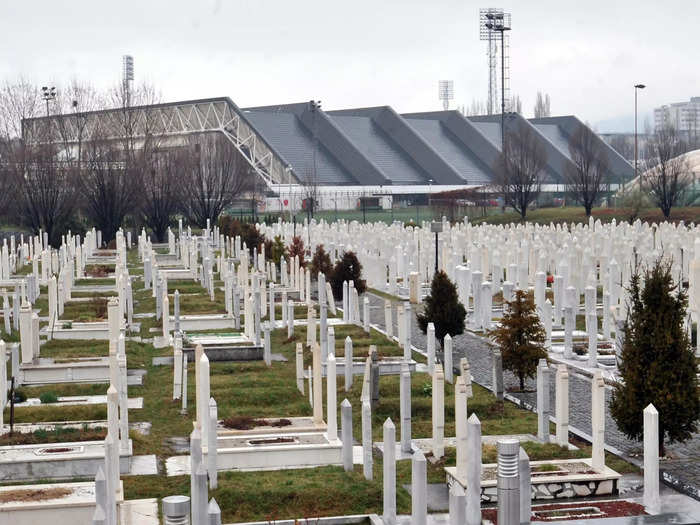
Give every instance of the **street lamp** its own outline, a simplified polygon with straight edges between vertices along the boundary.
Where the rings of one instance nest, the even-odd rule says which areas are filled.
[[[439,273],[438,272],[438,236],[440,232],[442,232],[443,227],[442,222],[435,221],[431,223],[431,231],[435,233],[435,274]]]
[[[432,190],[432,183],[434,182],[432,178],[428,180],[429,186],[428,205],[429,210],[428,211],[430,214],[431,210],[431,206]]]
[[[508,21],[502,12],[501,13],[495,12],[497,13],[487,13],[486,15],[487,21],[484,26],[491,31],[495,31],[500,33],[501,47],[501,115],[501,122],[502,148],[504,143],[504,125],[505,103],[505,64],[504,41],[505,32],[511,30],[510,23],[510,16],[508,16]]]
[[[55,87],[50,87],[44,86],[40,89],[42,89],[42,97],[44,101],[45,99],[46,105],[46,115],[49,116],[49,101],[55,100],[57,94]]]
[[[643,89],[647,86],[641,83],[634,85],[635,91],[635,113],[634,136],[634,176],[637,177],[638,175],[638,142],[637,119],[638,121],[637,112],[637,106],[638,90]],[[642,179],[640,175],[639,181],[640,193],[643,191],[642,183]]]

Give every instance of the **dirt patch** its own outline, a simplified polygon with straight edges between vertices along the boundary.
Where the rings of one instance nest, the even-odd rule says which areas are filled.
[[[577,516],[576,509],[581,509],[593,507],[597,508],[601,513],[595,517],[606,518],[636,516],[641,516],[646,514],[643,506],[626,500],[621,500],[617,501],[581,503],[555,504],[533,506],[532,511],[532,521],[537,522],[578,520],[586,516]],[[497,525],[497,509],[484,509],[482,512],[482,518],[487,519]],[[552,515],[551,511],[557,511],[555,516]],[[543,511],[550,511],[549,514]],[[537,514],[542,512],[542,516]],[[569,513],[568,517],[564,516]]]
[[[35,489],[16,490],[0,493],[0,504],[12,502],[32,502],[56,499],[66,496],[72,493],[72,490],[66,488],[58,487],[59,488]]]
[[[85,274],[94,277],[105,277],[113,271],[112,267],[105,265],[87,265],[85,268]]]
[[[289,437],[279,437],[272,439],[266,439],[250,440],[249,443],[253,445],[264,444],[273,444],[290,443],[294,443],[296,439]]]
[[[293,423],[288,419],[257,419],[247,416],[235,416],[223,420],[222,423],[225,428],[240,430],[249,430],[253,428],[262,426],[279,427],[277,428],[289,426]]]

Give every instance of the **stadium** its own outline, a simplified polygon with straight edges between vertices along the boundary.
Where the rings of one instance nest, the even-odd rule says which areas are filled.
[[[300,210],[313,198],[315,209],[351,209],[366,205],[383,208],[424,203],[433,195],[458,190],[486,190],[494,183],[496,166],[502,149],[501,115],[466,116],[455,110],[399,114],[389,106],[325,111],[315,101],[257,107],[239,108],[229,97],[221,97],[42,117],[23,120],[24,137],[46,136],[32,131],[49,128],[53,138],[69,147],[78,143],[83,130],[97,125],[114,130],[124,129],[123,125],[109,125],[128,118],[133,124],[134,137],[137,143],[148,135],[159,135],[171,148],[184,144],[189,136],[204,133],[221,133],[247,162],[255,184],[259,211],[270,212]],[[585,124],[573,116],[526,119],[517,112],[504,115],[505,131],[528,130],[546,153],[543,192],[562,192],[564,173],[574,167],[570,151],[571,138]],[[615,186],[633,178],[634,168],[603,140],[596,136],[599,146],[607,158],[608,180]]]

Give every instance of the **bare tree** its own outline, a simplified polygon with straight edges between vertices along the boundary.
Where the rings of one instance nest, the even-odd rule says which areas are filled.
[[[25,157],[25,153],[23,145],[22,120],[37,116],[41,107],[39,103],[38,88],[25,79],[21,78],[13,82],[6,80],[0,87],[0,214],[8,218],[17,210],[10,205],[17,202],[16,181],[14,171],[18,168],[17,163],[23,164]]]
[[[505,205],[510,206],[525,219],[528,207],[534,202],[539,194],[544,170],[547,163],[547,153],[532,128],[522,121],[518,121],[515,129],[507,129],[503,148],[495,169],[494,183],[504,197]]]
[[[488,114],[487,104],[483,100],[473,99],[469,107],[464,108],[463,113],[466,116],[473,116],[484,115]]]
[[[108,243],[115,238],[117,230],[121,227],[126,216],[138,208],[138,202],[141,195],[141,184],[143,169],[143,158],[149,154],[138,150],[138,163],[134,159],[124,162],[124,153],[117,142],[111,140],[106,130],[97,124],[84,146],[84,158],[81,169],[77,178],[86,214],[97,228],[101,230],[104,241]],[[147,141],[143,149],[148,148]]]
[[[223,211],[232,205],[235,199],[249,187],[254,177],[247,162],[221,133],[203,133],[190,138],[188,144],[188,160],[184,181],[183,211],[190,222],[204,229],[208,218],[214,225]]]
[[[104,97],[96,91],[94,87],[88,83],[73,79],[68,85],[58,91],[53,114],[61,117],[54,120],[57,137],[63,144],[63,152],[64,160],[74,163],[77,170],[80,171],[83,158],[83,147],[90,134],[90,120],[87,113],[104,107]]]
[[[12,206],[17,216],[36,235],[42,230],[47,233],[49,241],[53,246],[59,246],[62,233],[66,230],[75,211],[75,192],[74,171],[68,163],[59,160],[58,146],[49,142],[28,144],[23,141],[18,141],[14,145],[8,171],[15,190],[15,197]]]
[[[691,181],[690,170],[688,160],[684,154],[687,150],[687,146],[679,137],[675,128],[667,126],[657,130],[647,143],[646,170],[642,175],[643,183],[648,189],[654,202],[661,210],[665,218],[669,218],[672,207],[680,205]]]
[[[144,174],[141,201],[141,214],[144,222],[153,232],[159,242],[165,241],[166,232],[179,208],[186,162],[185,156],[186,152],[176,148],[154,151],[151,164]]]
[[[608,183],[607,177],[608,169],[608,157],[601,139],[594,133],[588,125],[580,125],[569,140],[569,151],[573,166],[568,166],[563,175],[567,190],[576,202],[580,203],[584,208],[587,216],[591,215],[592,208],[599,200],[606,183]]]
[[[74,212],[75,196],[74,175],[69,164],[61,160],[60,149],[51,139],[51,129],[48,122],[43,122],[35,126],[25,127],[24,119],[34,118],[42,114],[38,87],[21,78],[14,82],[6,81],[0,90],[0,162],[2,166],[0,184],[0,205],[35,233],[45,230],[52,245],[57,245]]]
[[[522,114],[522,102],[519,95],[513,95],[510,99],[506,101],[506,111],[515,113]]]
[[[550,98],[549,94],[542,94],[542,92],[538,91],[536,100],[534,108],[534,118],[540,118],[549,117],[551,116],[550,105]]]
[[[634,156],[634,149],[633,142],[629,140],[628,136],[624,134],[618,134],[610,137],[609,141],[609,145],[619,154],[624,158],[628,160],[633,160]]]

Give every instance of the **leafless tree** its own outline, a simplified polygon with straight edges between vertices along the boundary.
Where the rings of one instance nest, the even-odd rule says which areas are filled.
[[[544,94],[538,90],[536,100],[534,108],[534,118],[540,118],[549,117],[551,116],[550,105],[550,98],[549,94]]]
[[[593,206],[598,202],[605,187],[609,182],[607,178],[608,170],[608,157],[601,139],[594,133],[588,125],[580,125],[569,140],[569,151],[573,166],[569,166],[563,174],[566,186],[573,199],[584,207],[586,216],[590,216]]]
[[[540,191],[542,178],[547,161],[546,151],[533,130],[528,124],[518,121],[516,125],[506,130],[503,150],[495,168],[494,184],[503,196],[506,206],[510,206],[525,219],[528,207],[535,201]]]
[[[310,221],[314,216],[320,195],[319,194],[319,185],[313,169],[308,169],[300,183],[305,209],[307,213],[307,219]]]
[[[473,116],[484,115],[488,114],[487,104],[483,100],[473,99],[471,103],[468,107],[463,108],[463,114],[466,116]]]
[[[59,245],[61,235],[67,228],[75,212],[75,172],[67,162],[59,160],[59,149],[56,144],[43,142],[29,144],[23,141],[18,141],[12,146],[12,156],[8,170],[15,192],[12,207],[17,216],[33,233],[46,232],[53,247]]]
[[[88,83],[73,79],[64,87],[58,90],[53,114],[61,117],[54,120],[57,139],[63,143],[63,150],[64,160],[74,163],[76,169],[80,171],[83,158],[83,147],[90,134],[90,121],[88,113],[104,107],[104,96]]]
[[[628,136],[623,134],[618,134],[610,137],[609,142],[610,146],[619,154],[624,158],[631,161],[634,157],[634,148],[633,141],[629,140]]]
[[[97,124],[84,145],[82,168],[77,178],[86,215],[97,228],[101,230],[103,239],[107,243],[114,239],[117,231],[122,225],[126,216],[138,209],[138,204],[141,193],[141,184],[144,168],[142,159],[149,154],[139,151],[136,156],[137,160],[131,158],[128,162],[124,162],[124,152],[120,148],[118,143],[112,140],[107,131]]]
[[[218,133],[204,133],[190,137],[188,144],[188,160],[184,180],[183,212],[190,222],[200,227],[205,227],[208,219],[215,225],[221,213],[233,203],[237,197],[250,187],[253,179],[248,163],[225,137]]]
[[[0,183],[0,204],[35,234],[42,230],[46,232],[52,245],[57,245],[74,212],[75,196],[74,174],[69,165],[61,157],[61,148],[50,141],[51,131],[48,122],[25,129],[23,120],[40,116],[42,108],[38,88],[23,78],[16,81],[6,81],[0,90],[0,160],[2,167],[2,177]]]
[[[166,232],[179,208],[183,189],[182,182],[184,178],[186,162],[185,156],[187,152],[177,147],[155,151],[151,158],[150,167],[144,172],[141,201],[141,214],[143,221],[153,232],[159,242],[165,241]]]
[[[672,207],[680,205],[691,181],[690,170],[688,160],[684,154],[687,150],[687,146],[679,137],[675,128],[668,126],[657,130],[647,143],[646,170],[642,175],[644,184],[648,189],[653,200],[663,213],[665,218],[669,218]]]
[[[515,113],[522,114],[522,102],[519,95],[513,95],[510,99],[506,101],[506,111]]]
[[[22,164],[25,160],[26,156],[23,144],[22,123],[23,119],[37,116],[41,108],[39,96],[37,87],[22,77],[14,81],[6,80],[0,87],[0,215],[9,219],[17,210],[11,205],[16,203],[17,194],[16,179],[13,174],[18,168],[17,163]]]

